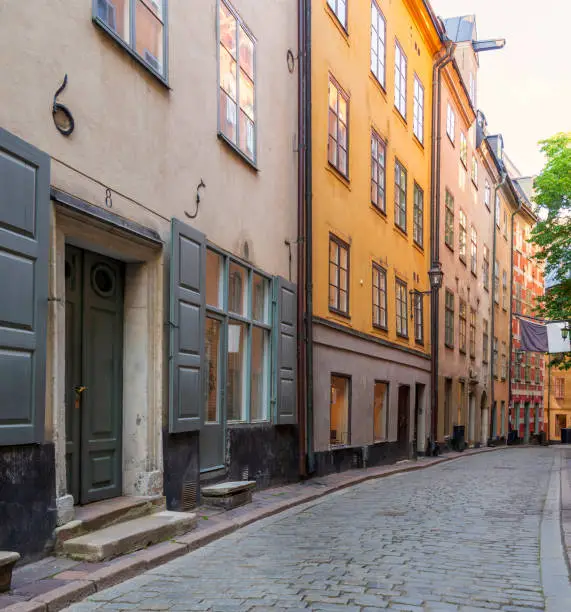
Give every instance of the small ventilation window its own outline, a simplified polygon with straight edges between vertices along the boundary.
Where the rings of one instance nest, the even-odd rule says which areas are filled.
[[[92,280],[92,286],[95,292],[102,297],[107,298],[114,296],[116,284],[114,271],[109,266],[102,264],[98,264],[93,267],[91,276]]]

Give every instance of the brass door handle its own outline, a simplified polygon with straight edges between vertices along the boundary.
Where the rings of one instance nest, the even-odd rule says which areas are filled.
[[[80,408],[81,401],[80,401],[82,393],[87,390],[87,387],[83,386],[75,386],[74,389],[76,395],[74,407],[79,410]]]
[[[75,386],[74,389],[75,393],[79,395],[88,389],[87,388],[86,386]]]

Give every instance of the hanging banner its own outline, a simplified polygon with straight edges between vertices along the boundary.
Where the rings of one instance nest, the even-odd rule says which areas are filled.
[[[518,317],[520,326],[520,346],[519,350],[527,352],[558,353],[571,352],[571,338],[563,339],[561,331],[566,324],[557,322],[555,323],[539,323],[523,318]]]

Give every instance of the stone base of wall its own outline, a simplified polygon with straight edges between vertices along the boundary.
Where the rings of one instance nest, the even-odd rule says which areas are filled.
[[[164,483],[164,493],[168,510],[178,511],[189,510],[196,506],[200,501],[199,446],[199,432],[193,432],[173,434],[163,431]]]
[[[341,447],[315,453],[315,476],[323,476],[353,469],[360,469],[368,466],[373,467],[395,463],[396,461],[409,458],[410,447],[397,442],[385,442],[359,447]]]
[[[55,454],[53,444],[5,447],[0,447],[0,550],[19,552],[25,563],[41,557],[52,548],[53,532],[56,526],[57,513],[55,487]]]

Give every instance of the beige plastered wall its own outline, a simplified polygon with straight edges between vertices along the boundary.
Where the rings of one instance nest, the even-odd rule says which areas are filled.
[[[122,232],[111,232],[84,218],[71,217],[53,203],[51,217],[50,295],[46,437],[55,442],[59,524],[73,519],[73,501],[67,493],[65,470],[65,327],[64,252],[67,241],[126,261],[124,388],[124,433],[124,495],[162,494],[162,431],[166,407],[165,314],[164,298],[168,285],[167,269],[171,218],[175,216],[203,232],[211,242],[240,257],[249,252],[249,261],[267,273],[289,277],[288,239],[293,244],[292,274],[295,281],[295,241],[297,237],[297,65],[291,74],[286,61],[288,48],[297,56],[297,17],[295,0],[266,1],[262,11],[257,0],[234,0],[233,5],[257,40],[256,75],[258,157],[256,170],[217,137],[218,74],[217,69],[216,0],[203,0],[198,4],[184,0],[170,0],[168,20],[169,88],[164,86],[92,21],[92,0],[52,0],[48,2],[0,2],[0,126],[51,155],[51,186],[159,233],[164,247],[139,242]],[[52,120],[52,98],[67,73],[68,85],[58,100],[69,108],[75,120],[75,131],[67,139],[57,131]],[[191,221],[184,212],[195,213],[197,184],[204,182],[198,216]],[[106,186],[112,189],[110,208],[105,205]]]

